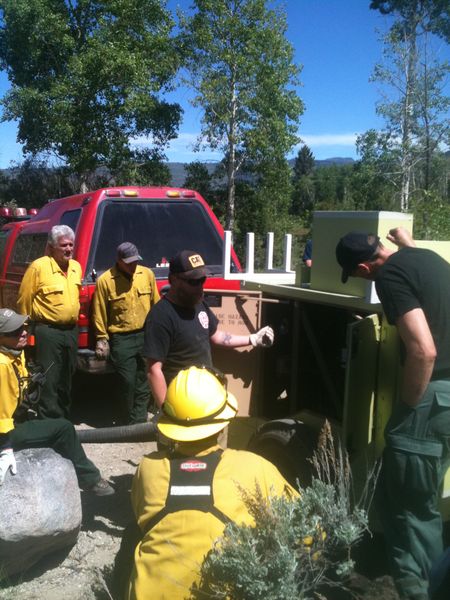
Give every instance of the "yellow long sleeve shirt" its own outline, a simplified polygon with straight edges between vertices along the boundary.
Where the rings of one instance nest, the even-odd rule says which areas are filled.
[[[17,309],[20,314],[29,314],[32,320],[63,325],[75,324],[78,318],[80,309],[79,295],[80,291],[82,272],[80,265],[77,261],[70,259],[67,274],[63,272],[57,263],[52,257],[44,256],[31,263],[25,273],[20,286],[17,302]]]
[[[181,600],[190,597],[189,591],[194,582],[198,582],[201,563],[216,539],[222,535],[225,524],[211,513],[187,509],[168,514],[143,536],[135,551],[135,563],[129,585],[128,600]],[[243,500],[240,488],[254,493],[257,483],[264,498],[285,495],[291,497],[299,495],[284,479],[274,465],[258,455],[249,452],[225,449],[215,472],[213,482],[214,506],[231,520],[237,523],[252,524],[253,520]],[[160,512],[165,505],[170,481],[170,463],[165,452],[155,452],[143,458],[133,479],[131,499],[138,526],[144,531],[151,518]],[[195,454],[198,459],[220,447],[214,446]],[[179,451],[184,452],[181,443]]]
[[[18,405],[20,396],[19,383],[17,376],[14,370],[13,364],[15,365],[20,376],[25,378],[28,374],[25,364],[24,352],[22,352],[16,357],[0,351],[0,434],[4,434],[14,429],[13,415]]]
[[[154,274],[149,268],[138,265],[131,279],[127,277],[115,266],[104,273],[97,279],[96,290],[93,298],[92,313],[93,322],[96,332],[97,338],[109,338],[110,334],[129,332],[142,329],[147,315],[150,309],[160,299]]]

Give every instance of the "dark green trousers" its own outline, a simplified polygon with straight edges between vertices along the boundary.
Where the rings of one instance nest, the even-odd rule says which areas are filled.
[[[449,465],[450,449],[450,379],[431,382],[418,406],[410,408],[404,404],[395,408],[385,430],[386,444],[378,491],[379,506],[386,538],[388,554],[395,583],[402,598],[428,598],[428,580],[431,567],[443,552],[442,521],[438,506],[444,476]]]
[[[85,488],[93,487],[101,478],[99,470],[87,457],[80,443],[73,425],[65,419],[43,419],[27,421],[16,425],[14,430],[10,431],[10,439],[14,450],[21,450],[29,448],[51,448],[59,454],[73,463],[80,487]]]
[[[119,402],[124,410],[124,419],[129,423],[136,423],[147,422],[147,412],[150,399],[150,392],[146,375],[146,363],[142,354],[144,342],[144,331],[137,332],[112,334],[110,340],[111,361],[114,367],[117,378],[117,394]]]
[[[41,416],[49,418],[68,418],[71,404],[72,378],[76,369],[78,338],[78,326],[64,329],[36,322],[35,327],[36,355],[36,362],[41,365],[46,374],[46,381],[42,389],[40,403]]]

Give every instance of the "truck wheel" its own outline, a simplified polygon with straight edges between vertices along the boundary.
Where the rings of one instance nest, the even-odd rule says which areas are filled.
[[[302,422],[293,422],[293,426],[288,426],[284,423],[274,422],[263,425],[252,437],[248,445],[248,450],[260,455],[274,464],[285,478],[295,487],[297,487],[297,479],[302,487],[311,484],[312,472],[312,466],[309,460],[312,456],[317,444],[317,434]]]

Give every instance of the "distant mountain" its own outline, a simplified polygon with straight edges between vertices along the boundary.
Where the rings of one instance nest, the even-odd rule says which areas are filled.
[[[185,167],[187,163],[175,162],[167,162],[172,178],[171,185],[175,187],[182,187],[186,177]],[[335,157],[323,160],[316,160],[315,163],[316,167],[328,167],[334,165],[343,165],[355,162],[352,158],[338,157]],[[0,174],[7,178],[12,178],[17,170],[16,168],[7,168],[5,169],[0,169]],[[210,174],[214,172],[218,164],[217,162],[205,162],[204,165]],[[294,164],[294,159],[290,159],[289,163],[292,168]],[[106,170],[102,167],[98,169],[99,173]]]
[[[175,187],[182,187],[184,183],[186,175],[185,170],[185,163],[175,162],[169,162],[168,166],[170,170],[172,178],[172,185]],[[335,165],[341,166],[342,165],[355,163],[354,159],[347,157],[334,157],[322,160],[315,160],[315,166],[319,168],[323,167],[327,167]],[[208,170],[211,175],[216,168],[218,163],[205,162],[204,165]],[[291,159],[287,162],[293,167],[295,159]]]
[[[321,160],[315,160],[315,163],[317,167],[324,167],[334,165],[340,165],[351,164],[355,162],[353,158],[345,157],[334,157],[330,158]]]

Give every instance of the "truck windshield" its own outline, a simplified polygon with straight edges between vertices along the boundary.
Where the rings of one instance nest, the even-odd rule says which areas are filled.
[[[125,241],[130,241],[136,245],[143,259],[142,264],[151,268],[157,277],[168,277],[168,260],[180,250],[189,249],[199,252],[212,272],[218,274],[222,272],[222,241],[208,215],[200,203],[194,201],[153,200],[139,199],[139,201],[123,201],[113,200],[102,203],[96,225],[94,248],[87,273],[95,269],[97,276],[112,266],[115,262],[117,245]]]

